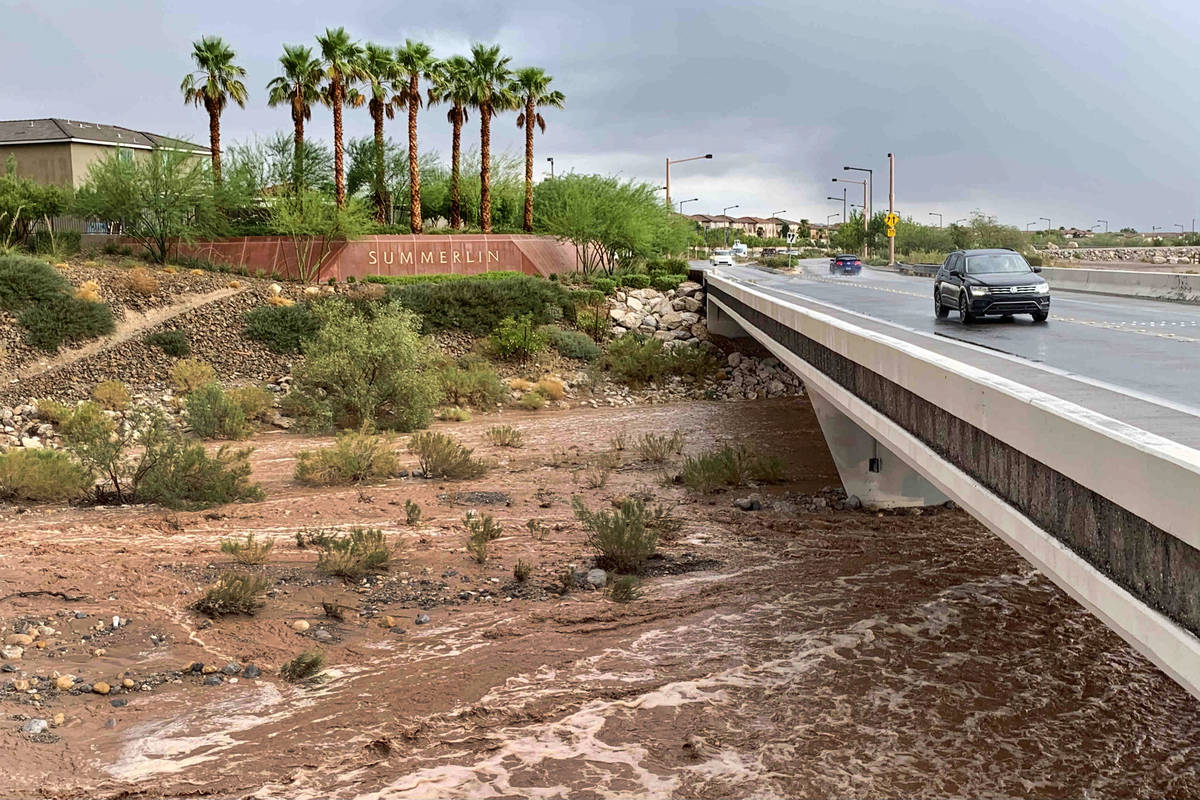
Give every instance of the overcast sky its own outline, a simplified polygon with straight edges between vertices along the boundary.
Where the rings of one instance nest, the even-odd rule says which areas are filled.
[[[666,0],[583,2],[552,0],[294,3],[259,0],[189,2],[0,0],[0,119],[65,117],[206,140],[205,113],[183,104],[179,90],[193,40],[210,33],[230,41],[248,72],[249,107],[227,111],[222,122],[225,143],[291,127],[286,108],[266,108],[264,85],[275,74],[282,43],[308,43],[327,26],[343,25],[356,37],[389,44],[422,38],[441,56],[465,52],[472,41],[499,43],[517,66],[541,65],[567,97],[566,109],[546,112],[548,130],[536,143],[538,177],[554,155],[557,171],[613,173],[661,184],[664,160],[714,152],[715,160],[679,165],[672,171],[673,198],[700,198],[684,211],[714,213],[731,204],[756,217],[786,208],[788,217],[823,221],[842,204],[829,202],[844,164],[874,168],[876,209],[887,207],[887,152],[897,153],[897,209],[921,221],[940,210],[948,223],[977,209],[1018,226],[1047,216],[1057,225],[1089,226],[1106,217],[1113,228],[1188,225],[1200,214],[1200,103],[1200,0],[889,0],[885,2]],[[420,122],[421,149],[449,151],[449,126],[437,108]],[[521,152],[522,142],[511,113],[494,123],[494,148]],[[369,134],[370,119],[365,110],[348,113],[348,135]],[[317,109],[310,127],[313,136],[332,136],[329,110]],[[479,131],[472,123],[464,143],[476,147]],[[388,134],[403,140],[405,127],[397,120]]]

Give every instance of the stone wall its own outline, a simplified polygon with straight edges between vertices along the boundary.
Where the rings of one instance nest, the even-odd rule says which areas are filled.
[[[1129,262],[1159,264],[1183,264],[1196,263],[1200,258],[1200,246],[1156,247],[1121,247],[1093,248],[1076,246],[1058,247],[1052,244],[1040,251],[1043,256],[1053,259],[1076,260],[1094,262]]]

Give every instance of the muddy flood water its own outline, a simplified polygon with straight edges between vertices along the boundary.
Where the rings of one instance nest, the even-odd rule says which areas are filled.
[[[330,441],[266,432],[251,442],[264,502],[186,514],[145,507],[0,509],[0,622],[6,635],[35,622],[55,629],[0,674],[0,797],[513,798],[780,797],[1200,797],[1200,705],[967,515],[937,508],[917,515],[835,510],[825,505],[838,481],[806,398],[790,400],[514,413],[440,425],[496,465],[485,477],[462,483],[399,479],[375,486],[321,490],[298,487],[290,479],[296,451]],[[595,509],[634,491],[674,504],[683,530],[661,545],[637,601],[622,605],[593,590],[556,591],[563,569],[590,567],[590,555],[568,503],[575,493]],[[628,444],[604,486],[587,489],[590,460],[618,437],[675,428],[686,432],[685,453],[701,452],[720,441],[743,442],[785,458],[790,480],[771,486],[698,496],[669,481],[675,464],[647,465]],[[258,615],[208,620],[188,607],[229,563],[218,542],[250,531],[278,541],[262,571],[273,587]],[[314,571],[315,554],[294,541],[303,526],[380,527],[402,547],[385,575],[348,585]],[[472,507],[494,515],[506,528],[483,567],[467,558],[462,517]],[[278,678],[280,664],[315,646],[327,656],[323,681],[297,685]],[[488,446],[482,432],[503,422],[526,434],[520,449]],[[218,675],[216,686],[189,666],[261,666],[261,677]],[[114,686],[110,694],[54,689],[54,673]],[[754,490],[763,494],[764,510],[743,513],[731,501]],[[59,715],[61,721],[38,735],[20,732],[25,720]],[[422,522],[405,525],[404,500],[422,505]],[[528,582],[512,578],[518,558],[534,565]],[[321,602],[341,606],[342,620],[322,616]],[[525,528],[534,518],[549,531],[541,540]]]

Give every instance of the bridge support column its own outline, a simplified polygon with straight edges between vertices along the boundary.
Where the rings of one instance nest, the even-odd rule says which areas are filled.
[[[848,497],[857,496],[865,506],[885,508],[937,505],[946,502],[948,498],[921,475],[877,441],[817,390],[810,386],[805,386]]]

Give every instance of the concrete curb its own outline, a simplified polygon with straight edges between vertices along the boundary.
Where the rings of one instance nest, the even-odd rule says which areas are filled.
[[[1200,304],[1200,274],[1119,270],[1109,270],[1051,267],[1044,267],[1041,274],[1053,288],[1073,291],[1171,301],[1192,304]]]

